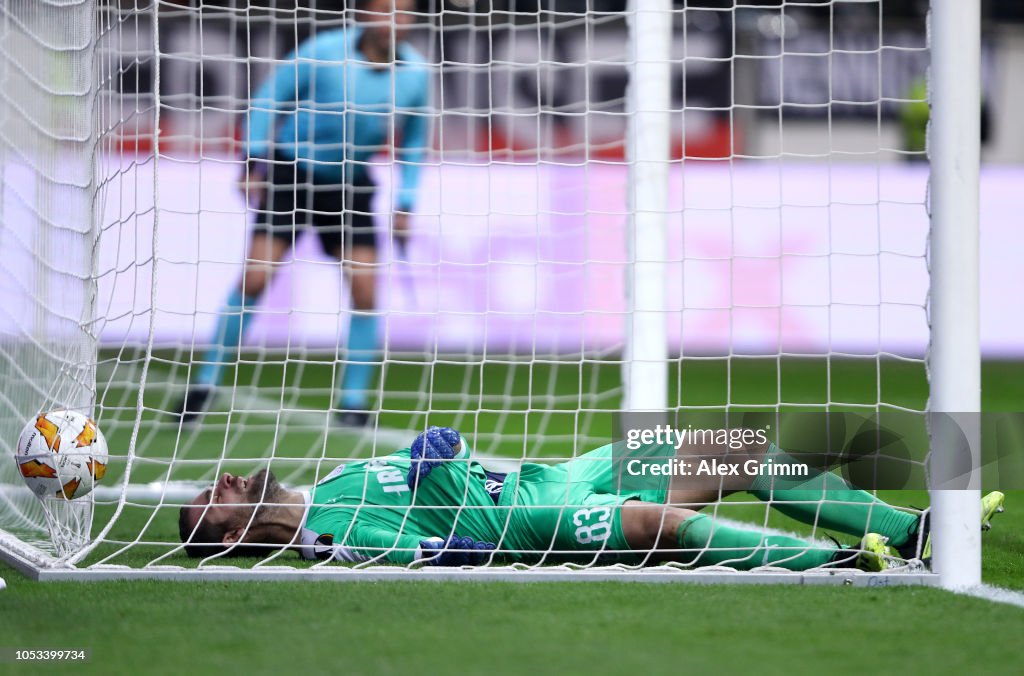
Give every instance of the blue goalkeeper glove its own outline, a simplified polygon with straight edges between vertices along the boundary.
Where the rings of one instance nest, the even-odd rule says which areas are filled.
[[[461,537],[454,535],[445,540],[437,538],[420,541],[421,558],[427,565],[442,566],[477,566],[486,562],[490,553],[496,549],[495,544],[488,542],[478,542],[468,537]]]
[[[419,434],[411,446],[410,458],[412,462],[407,477],[407,485],[412,488],[444,460],[449,460],[454,458],[457,452],[454,448],[461,443],[461,437],[457,431],[449,427],[441,428],[432,425],[426,432]]]

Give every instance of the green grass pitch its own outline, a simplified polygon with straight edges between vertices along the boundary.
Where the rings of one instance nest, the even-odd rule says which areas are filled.
[[[619,583],[174,583],[162,582],[34,583],[0,565],[9,587],[0,593],[1,648],[89,647],[91,662],[61,670],[89,673],[217,673],[242,668],[253,672],[342,670],[352,673],[405,673],[418,669],[464,672],[733,672],[752,667],[760,673],[802,673],[814,668],[849,674],[876,667],[914,673],[999,669],[1021,663],[1016,640],[1024,629],[1024,610],[928,589],[883,589],[662,585]],[[495,456],[540,458],[564,456],[606,438],[620,395],[618,365],[598,361],[581,364],[391,364],[385,374],[382,425],[398,428],[449,423],[474,436],[476,450]],[[311,458],[343,459],[391,449],[372,449],[298,411],[327,410],[335,371],[329,362],[275,358],[243,364],[237,373],[238,392],[257,392],[257,400],[235,400],[233,415],[212,414],[200,430],[180,430],[159,413],[173,398],[165,384],[184,381],[184,365],[169,355],[152,363],[133,482],[168,478],[169,461],[226,456],[226,470],[247,471],[266,461],[297,483],[312,480]],[[747,359],[681,362],[672,371],[673,402],[695,405],[837,402],[853,404],[885,401],[916,407],[924,402],[925,378],[918,366],[893,362]],[[176,540],[176,510],[130,506],[91,560],[140,566],[169,550],[164,544],[125,546],[136,539],[166,544]],[[984,579],[989,583],[1024,590],[1024,492],[1011,492],[993,530],[984,537]],[[113,368],[113,354],[99,372],[109,378],[102,422],[113,452],[126,448],[137,395],[127,371]],[[1014,411],[1024,399],[1024,364],[989,361],[982,372],[985,410]],[[210,466],[176,462],[171,479],[208,479]],[[762,506],[731,506],[724,515],[761,522]],[[883,493],[892,503],[927,505],[924,492]],[[0,672],[37,672],[39,665],[0,664]],[[798,524],[773,515],[769,525],[800,531]],[[573,393],[588,392],[584,410]],[[113,462],[110,482],[122,470]],[[290,383],[282,401],[281,382]],[[189,564],[174,557],[164,563]]]
[[[10,588],[0,593],[1,646],[90,648],[92,661],[83,665],[61,665],[67,673],[125,674],[326,673],[375,674],[442,673],[451,674],[656,673],[861,674],[874,669],[892,669],[902,674],[1001,673],[1020,661],[1019,638],[1024,630],[1024,610],[930,589],[889,589],[659,585],[620,583],[350,583],[70,583],[34,584],[5,572]],[[41,673],[38,665],[7,665],[11,673]]]

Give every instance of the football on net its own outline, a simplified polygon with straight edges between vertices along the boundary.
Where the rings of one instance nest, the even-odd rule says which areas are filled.
[[[30,489],[40,498],[51,497],[70,500],[83,497],[92,491],[96,483],[105,476],[108,460],[108,450],[106,440],[94,421],[82,413],[70,410],[57,410],[40,414],[24,428],[17,442],[16,457],[20,474]]]

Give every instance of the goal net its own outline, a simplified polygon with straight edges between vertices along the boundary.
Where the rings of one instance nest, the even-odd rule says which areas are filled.
[[[20,428],[39,411],[71,407],[91,413],[109,441],[110,469],[91,495],[73,502],[37,500],[23,485],[15,462],[0,463],[0,543],[7,559],[67,574],[401,575],[411,566],[305,560],[274,546],[253,557],[187,557],[179,536],[179,509],[225,473],[244,477],[268,467],[285,487],[305,490],[343,464],[392,455],[432,424],[456,428],[488,471],[503,474],[577,458],[613,440],[621,411],[910,414],[921,419],[928,406],[929,297],[925,79],[929,61],[924,15],[890,10],[884,2],[595,2],[398,2],[396,12],[366,1],[149,3],[90,0],[13,0],[0,7],[0,244],[5,255],[0,267],[0,444],[9,455]],[[724,520],[824,542],[832,530],[779,517],[772,504],[742,492],[705,510]],[[642,568],[594,554],[560,566],[553,541],[510,567],[498,556],[483,569],[496,574],[629,574]],[[398,45],[393,60],[358,37],[383,29]],[[341,144],[305,142],[332,125],[346,126]],[[202,387],[210,391],[193,417],[181,401]],[[929,579],[912,565],[896,569],[908,581]],[[333,169],[350,187],[321,186]],[[657,570],[684,577],[697,574],[681,565]],[[264,146],[251,131],[270,118]],[[329,58],[310,41],[341,47]],[[252,232],[273,244],[252,250]],[[407,211],[409,237],[395,239]],[[771,567],[752,574],[791,576]],[[353,221],[341,227],[341,203]]]

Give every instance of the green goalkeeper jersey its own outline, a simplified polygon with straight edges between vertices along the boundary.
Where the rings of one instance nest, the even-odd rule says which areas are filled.
[[[501,490],[492,480],[488,490],[488,475],[480,464],[468,459],[468,445],[455,459],[444,463],[411,490],[405,481],[411,462],[409,448],[384,457],[341,465],[319,482],[307,496],[308,505],[301,542],[303,557],[356,562],[374,559],[409,565],[419,557],[420,541],[431,538],[446,538],[454,534],[480,541],[499,542],[509,508],[498,506],[492,496]]]

